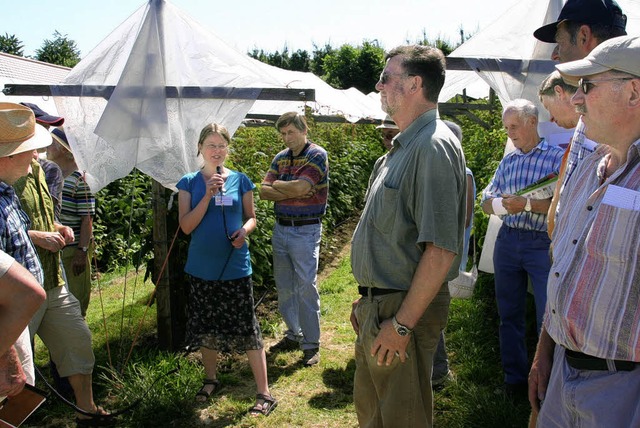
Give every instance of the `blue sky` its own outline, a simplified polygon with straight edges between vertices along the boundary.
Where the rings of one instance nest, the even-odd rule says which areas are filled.
[[[255,47],[270,52],[281,49],[286,44],[292,52],[298,49],[311,50],[314,43],[318,45],[329,43],[336,48],[346,42],[357,46],[364,40],[376,40],[386,49],[421,38],[424,31],[429,39],[444,37],[455,43],[460,39],[459,33],[461,26],[467,34],[476,32],[494,20],[517,0],[326,0],[315,2],[295,2],[283,0],[262,1],[246,0],[221,1],[217,0],[174,0],[170,2],[190,15],[236,49],[245,52]],[[83,57],[132,13],[147,2],[132,0],[112,0],[108,1],[78,0],[51,1],[47,0],[24,0],[12,6],[4,5],[1,34],[14,35],[23,42],[25,55],[30,56],[40,47],[45,39],[52,39],[56,30],[75,41]]]

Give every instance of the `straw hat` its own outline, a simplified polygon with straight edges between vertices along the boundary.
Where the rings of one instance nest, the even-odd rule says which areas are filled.
[[[35,117],[31,109],[20,104],[0,102],[0,157],[5,157],[45,147],[51,144],[52,140],[48,131],[40,125],[36,124]]]

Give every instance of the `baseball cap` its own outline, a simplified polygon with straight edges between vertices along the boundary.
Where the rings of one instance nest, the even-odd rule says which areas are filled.
[[[64,118],[48,114],[48,113],[41,109],[38,105],[31,103],[19,103],[31,109],[35,116],[37,123],[43,123],[48,125],[57,127],[62,126],[64,122]]]
[[[619,5],[613,0],[568,0],[561,11],[557,21],[543,26],[534,31],[534,37],[544,42],[555,43],[555,38],[558,25],[564,21],[570,21],[582,24],[600,24],[613,26],[625,30],[626,26],[627,18],[623,13]]]
[[[607,40],[596,47],[584,58],[580,60],[559,64],[555,66],[565,79],[571,83],[575,82],[581,77],[600,73],[612,70],[615,70],[627,73],[640,77],[640,37],[636,36],[622,36]]]

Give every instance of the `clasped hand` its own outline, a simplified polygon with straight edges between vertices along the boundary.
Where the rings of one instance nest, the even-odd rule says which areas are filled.
[[[387,319],[381,323],[379,332],[370,350],[372,358],[377,356],[377,364],[380,366],[384,364],[388,366],[392,363],[395,356],[399,357],[401,362],[404,363],[408,357],[406,349],[410,339],[410,335],[404,336],[400,336],[393,327],[391,319]]]
[[[517,195],[507,194],[503,194],[501,197],[503,198],[502,203],[503,207],[507,210],[509,214],[515,214],[519,213],[523,211],[526,204],[526,198]]]

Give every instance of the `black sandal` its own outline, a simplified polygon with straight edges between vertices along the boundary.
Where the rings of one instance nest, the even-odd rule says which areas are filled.
[[[76,427],[80,428],[87,427],[98,427],[113,426],[115,421],[112,416],[101,407],[97,405],[95,413],[93,413],[91,417],[86,417],[82,418],[78,417],[75,417]]]
[[[257,403],[251,408],[249,409],[248,413],[253,416],[257,416],[260,415],[267,416],[278,406],[278,402],[272,395],[256,394],[256,400],[260,400],[264,401],[261,404]]]
[[[196,401],[202,403],[206,402],[212,395],[218,391],[220,386],[220,382],[216,379],[204,379],[203,384],[201,388],[197,393],[195,397]],[[208,393],[205,386],[213,386],[212,390]],[[203,399],[199,399],[198,397],[204,397]]]

